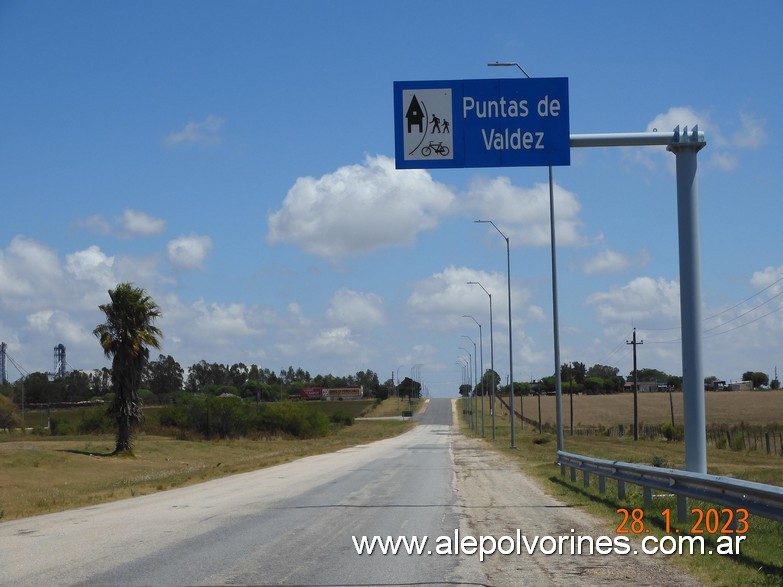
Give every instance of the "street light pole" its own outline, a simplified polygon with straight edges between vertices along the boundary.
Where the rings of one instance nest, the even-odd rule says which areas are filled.
[[[462,335],[462,337],[466,338],[473,344],[474,348],[473,360],[474,372],[473,387],[474,385],[474,403],[476,418],[476,427],[475,429],[478,434],[478,395],[477,390],[478,384],[477,363],[478,359],[477,346],[475,342],[470,337],[466,335]]]
[[[552,278],[553,322],[553,339],[555,370],[556,406],[557,450],[561,452],[564,448],[562,414],[562,384],[560,372],[559,312],[558,301],[556,250],[556,240],[553,183],[553,170],[551,164],[548,169],[550,214],[550,234]],[[516,67],[528,78],[532,77],[516,62],[497,62],[488,64],[489,66]]]
[[[511,311],[511,289],[510,266],[510,247],[509,238],[490,220],[476,220],[475,223],[490,223],[496,230],[506,241],[507,253],[507,275],[508,297],[508,327],[509,349],[509,386],[511,441],[511,448],[516,448],[515,437],[514,389],[513,368],[512,324]],[[520,396],[521,410],[521,415],[524,416],[523,401]],[[524,420],[522,419],[520,425],[520,430],[522,429]]]
[[[481,375],[480,381],[482,402],[481,405],[481,421],[482,438],[485,437],[485,410],[484,406],[485,402],[485,395],[483,359],[483,344],[482,325],[472,316],[468,315],[464,315],[463,318],[470,318],[479,326],[480,339],[479,343],[480,347],[480,369],[479,371]]]
[[[463,347],[459,347],[459,349],[465,351],[468,355],[469,359],[468,366],[468,370],[470,390],[472,391],[473,389],[472,374],[470,370],[473,359],[473,355],[471,354],[469,350]],[[470,393],[469,391],[468,400],[468,404],[470,408],[471,416],[471,426],[474,430],[477,430],[476,422],[474,422],[474,411],[470,399]]]
[[[490,347],[492,380],[491,393],[491,406],[492,428],[492,439],[496,440],[495,402],[495,389],[496,385],[495,381],[494,358],[493,331],[492,295],[478,282],[472,281],[474,282],[466,282],[469,284],[474,284],[479,286],[488,295],[489,299],[490,336]],[[483,367],[483,358],[482,360],[482,369]]]
[[[462,381],[462,385],[460,388],[460,394],[462,395],[463,388],[466,384],[466,368],[465,361],[464,357],[458,356],[458,360],[457,362],[461,367]],[[467,416],[468,414],[465,408],[466,404],[469,409],[469,395],[467,398],[463,398],[462,402],[463,410],[463,416]]]

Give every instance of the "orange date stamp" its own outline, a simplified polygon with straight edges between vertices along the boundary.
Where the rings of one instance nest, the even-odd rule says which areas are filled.
[[[727,535],[731,534],[742,535],[747,533],[749,529],[749,512],[743,508],[732,509],[711,507],[706,509],[698,508],[691,508],[693,521],[689,531],[690,535],[715,534]],[[645,534],[651,532],[645,523],[644,509],[639,508],[619,508],[615,511],[622,516],[619,524],[616,529],[617,534]],[[667,534],[680,533],[679,528],[672,528],[671,511],[668,507],[660,512],[664,523],[664,530]]]

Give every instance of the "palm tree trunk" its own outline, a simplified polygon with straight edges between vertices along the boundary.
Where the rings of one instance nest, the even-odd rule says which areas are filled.
[[[117,424],[117,432],[115,454],[132,451],[131,434],[131,424],[129,416],[127,414],[119,413],[116,418]]]

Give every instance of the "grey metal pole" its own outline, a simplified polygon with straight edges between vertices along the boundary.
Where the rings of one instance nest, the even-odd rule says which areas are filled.
[[[470,371],[473,358],[469,350],[463,347],[458,347],[467,353],[469,358],[468,365],[468,371],[469,383],[471,391],[473,390],[472,375],[471,371]],[[471,427],[475,432],[476,428],[476,423],[474,420],[474,414],[473,405],[470,399],[470,392],[468,398],[468,404],[470,409],[471,415]],[[461,335],[464,337],[466,335]]]
[[[466,335],[462,335],[462,337],[466,338],[473,344],[474,348],[473,360],[474,374],[473,384],[474,388],[474,402],[473,404],[475,408],[476,425],[475,429],[478,433],[478,392],[477,394],[478,380],[477,374],[478,366],[478,356],[477,347],[476,343],[472,339],[472,338]],[[476,320],[473,318],[474,322]]]
[[[509,238],[504,236],[507,248],[507,276],[508,298],[508,318],[509,340],[509,397],[510,401],[511,439],[511,448],[516,448],[515,439],[515,414],[513,364],[512,329],[511,288],[510,265],[510,245]],[[520,395],[520,402],[521,406],[520,411],[522,418],[520,422],[520,430],[522,430],[524,423],[523,399]]]
[[[481,377],[480,381],[481,391],[481,425],[482,437],[485,437],[485,418],[484,401],[485,395],[484,380],[483,357],[483,343],[482,326],[472,315],[463,315],[463,318],[471,318],[478,326],[480,335],[480,339],[479,343],[480,347],[480,369]],[[479,386],[479,380],[477,379],[476,385]],[[475,348],[475,342],[474,344],[474,350]]]
[[[701,340],[701,285],[699,259],[698,197],[696,176],[697,166],[697,152],[707,145],[703,134],[695,125],[689,134],[687,127],[681,133],[678,125],[672,133],[647,132],[637,133],[570,135],[570,147],[579,147],[663,145],[676,156],[680,277],[680,296],[682,339],[684,425],[685,429],[685,470],[698,473],[706,473],[706,425]]]
[[[513,356],[512,333],[511,285],[510,268],[510,247],[509,238],[490,220],[476,220],[475,223],[490,223],[503,238],[506,242],[507,252],[507,275],[508,297],[509,362],[509,392],[511,448],[516,448],[515,439],[514,389],[513,376]],[[521,398],[521,414],[524,416],[523,406]],[[520,429],[522,429],[524,420],[521,420]]]
[[[483,341],[482,328],[481,324],[478,324],[480,333],[480,362],[481,384],[481,420],[482,418],[481,428],[482,438],[486,437],[485,436],[485,392],[484,381],[483,358]]]
[[[492,380],[491,397],[491,407],[492,429],[492,439],[496,440],[495,399],[495,387],[496,387],[494,379],[495,374],[494,365],[493,325],[492,295],[485,289],[481,283],[477,282],[466,282],[469,284],[474,284],[479,286],[488,295],[489,299],[490,336],[490,347]],[[483,370],[483,351],[482,353],[482,372]],[[482,377],[482,386],[484,380]]]
[[[560,451],[564,450],[563,428],[562,415],[562,386],[560,368],[559,314],[558,303],[557,271],[556,256],[556,240],[553,183],[553,171],[550,165],[548,174],[549,180],[550,210],[551,253],[552,277],[553,321],[554,354],[555,370],[556,398],[556,417],[557,439],[557,450]]]
[[[701,346],[700,342],[702,324],[699,231],[697,177],[697,152],[707,144],[700,138],[696,126],[690,136],[686,127],[682,135],[675,129],[675,141],[668,145],[667,149],[675,154],[677,190],[680,278],[680,296],[682,340],[683,395],[685,439],[685,467],[688,472],[707,473],[705,398]]]

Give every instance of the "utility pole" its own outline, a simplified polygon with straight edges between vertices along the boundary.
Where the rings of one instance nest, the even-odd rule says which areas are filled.
[[[634,408],[634,440],[639,440],[638,429],[638,382],[637,359],[637,354],[636,349],[637,345],[643,344],[643,341],[637,341],[636,336],[636,330],[634,327],[633,332],[632,341],[626,341],[626,344],[630,344],[633,345],[633,364],[634,386],[633,390]]]

